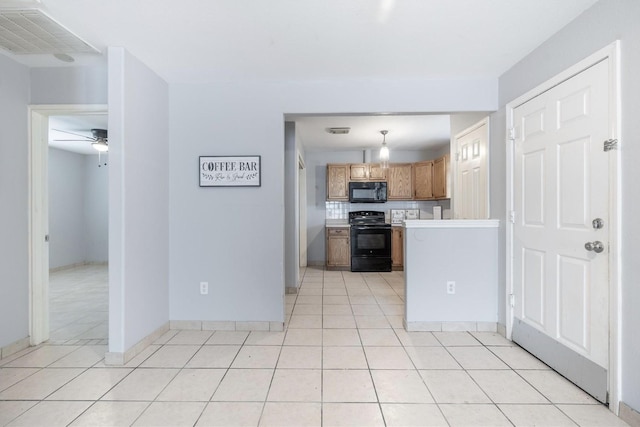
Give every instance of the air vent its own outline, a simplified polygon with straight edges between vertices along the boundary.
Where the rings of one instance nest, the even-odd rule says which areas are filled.
[[[11,9],[7,10],[0,10],[0,47],[5,49],[15,54],[95,53],[99,53],[99,51],[72,33],[39,9]]]
[[[350,127],[333,127],[327,129],[327,132],[333,134],[348,134],[350,131]]]

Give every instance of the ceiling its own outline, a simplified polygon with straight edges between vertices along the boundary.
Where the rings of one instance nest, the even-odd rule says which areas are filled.
[[[598,0],[390,0],[208,0],[0,0],[0,9],[36,7],[83,41],[104,53],[107,46],[122,46],[170,83],[199,83],[212,81],[253,80],[295,81],[299,80],[402,79],[497,78]],[[411,149],[424,141],[438,141],[444,137],[444,119],[430,116],[392,116],[352,117],[295,118],[304,145],[316,150],[317,145],[337,148],[351,143],[354,149],[381,140],[378,130],[389,129],[387,142],[392,147]],[[18,55],[0,50],[0,53],[28,66],[70,66],[50,54]],[[74,65],[106,64],[102,53],[69,53],[75,60]],[[330,135],[323,129],[342,124],[352,127],[351,135]],[[89,129],[97,125],[77,124],[76,128]]]
[[[417,150],[438,147],[449,144],[450,138],[450,119],[448,115],[370,115],[366,116],[327,116],[299,117],[295,118],[297,135],[307,151],[337,151],[350,150],[379,149],[383,140],[380,130],[389,130],[385,140],[390,150]],[[330,134],[328,129],[334,127],[350,127],[349,134]]]
[[[271,0],[267,1],[251,0],[1,0],[0,7],[23,7],[31,5],[41,9],[74,34],[102,52],[108,46],[122,46],[169,82],[198,82],[215,80],[260,79],[291,80],[369,78],[448,78],[456,77],[497,78],[544,41],[598,0]],[[29,65],[65,65],[50,55],[14,56],[17,60]],[[95,54],[74,54],[78,63],[100,58]]]

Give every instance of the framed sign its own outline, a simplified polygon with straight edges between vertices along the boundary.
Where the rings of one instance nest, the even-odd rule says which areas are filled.
[[[199,183],[200,187],[261,187],[261,156],[199,156]]]

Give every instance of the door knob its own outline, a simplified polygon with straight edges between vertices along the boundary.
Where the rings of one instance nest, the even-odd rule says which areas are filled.
[[[597,253],[599,253],[603,252],[604,248],[604,246],[602,242],[598,241],[593,241],[595,242],[588,242],[584,245],[586,250],[589,251],[593,251]]]

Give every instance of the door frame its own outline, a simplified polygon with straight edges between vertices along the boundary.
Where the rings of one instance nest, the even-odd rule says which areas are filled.
[[[56,115],[73,115],[103,113],[107,114],[108,108],[106,104],[59,104],[57,105],[29,105],[28,110],[28,244],[29,274],[28,278],[29,290],[29,333],[31,345],[36,345],[48,340],[50,332],[49,317],[49,282],[48,235],[49,231],[48,198],[48,134],[49,116]]]
[[[610,138],[618,140],[618,148],[621,144],[620,63],[620,42],[616,41],[577,63],[506,105],[506,214],[506,307],[506,338],[511,339],[514,314],[512,300],[514,281],[513,274],[514,220],[512,214],[514,210],[514,141],[513,128],[514,110],[519,106],[603,60],[609,60],[609,94],[611,107],[609,120]],[[617,415],[619,409],[621,380],[620,376],[621,314],[621,229],[621,204],[619,191],[621,183],[620,153],[616,148],[609,157],[609,188],[610,238],[608,255],[609,269],[609,375],[608,383],[609,391],[609,408]]]

